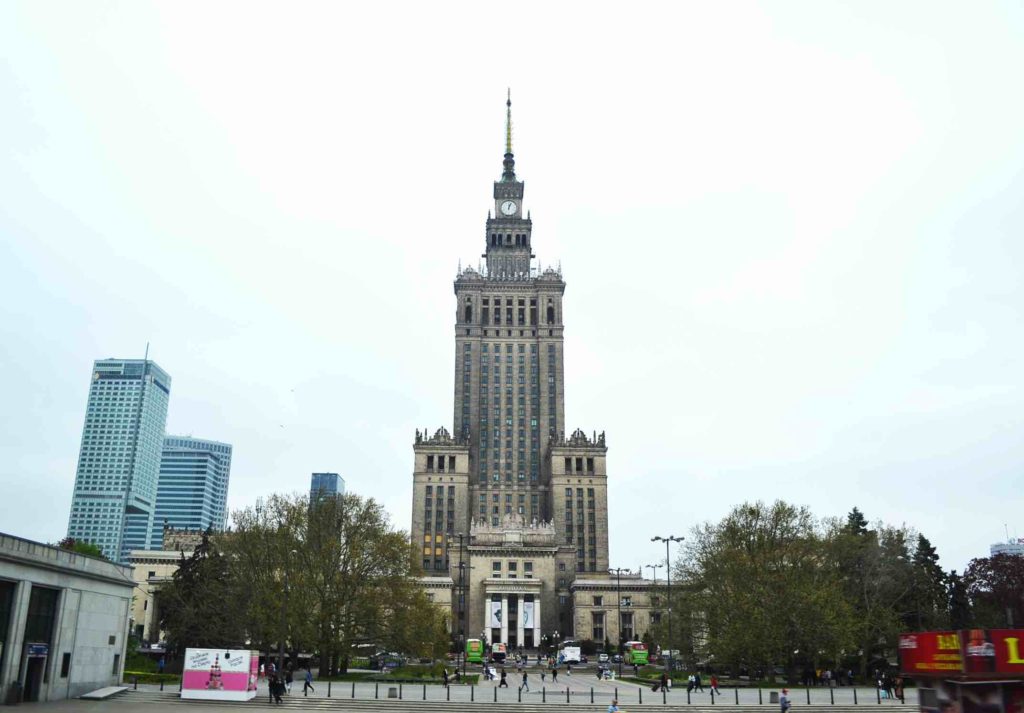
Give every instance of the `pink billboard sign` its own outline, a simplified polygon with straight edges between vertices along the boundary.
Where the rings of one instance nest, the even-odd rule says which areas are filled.
[[[255,698],[259,660],[258,652],[246,650],[188,648],[186,652],[183,672],[181,697],[190,699],[246,701]]]

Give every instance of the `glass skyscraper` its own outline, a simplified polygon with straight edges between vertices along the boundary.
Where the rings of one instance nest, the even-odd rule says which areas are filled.
[[[345,483],[343,478],[337,473],[313,473],[311,478],[310,499],[313,501],[326,497],[343,495],[345,491]]]
[[[152,527],[171,382],[171,377],[151,360],[107,359],[94,362],[68,529],[69,537],[98,545],[109,559],[126,564],[129,550],[147,548]]]
[[[158,483],[155,515],[148,549],[158,550],[163,548],[163,534],[165,526],[178,530],[204,530],[224,531],[226,524],[226,503],[233,446],[215,441],[179,436],[167,436],[164,440]]]

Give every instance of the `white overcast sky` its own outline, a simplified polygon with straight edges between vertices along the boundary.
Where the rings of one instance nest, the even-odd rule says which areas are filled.
[[[608,431],[612,565],[636,568],[665,556],[650,536],[682,533],[745,500],[783,498],[835,517],[857,506],[871,518],[914,526],[934,541],[946,567],[959,569],[1009,532],[1024,536],[1024,174],[1024,7],[1018,2],[729,2],[645,3],[37,2],[8,0],[0,9],[0,531],[51,542],[65,532],[93,359],[151,355],[173,378],[167,430],[234,444],[229,506],[239,508],[272,491],[306,491],[311,471],[338,470],[352,491],[380,499],[403,530],[410,524],[413,430],[452,425],[454,272],[480,259],[492,181],[500,176],[506,87],[512,88],[517,168],[535,224],[534,245],[543,265],[561,263],[566,281],[566,429]]]

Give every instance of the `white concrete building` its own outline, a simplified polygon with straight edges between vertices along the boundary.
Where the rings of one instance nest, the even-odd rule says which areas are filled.
[[[0,702],[41,701],[72,698],[97,689],[119,684],[123,670],[133,587],[130,567],[0,533]]]

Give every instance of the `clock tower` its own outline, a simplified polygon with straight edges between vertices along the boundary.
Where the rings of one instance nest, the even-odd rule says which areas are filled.
[[[494,183],[493,199],[495,203],[493,217],[489,215],[487,223],[488,242],[485,254],[488,274],[497,278],[514,279],[529,276],[532,255],[531,242],[532,222],[528,215],[524,219],[522,202],[524,193],[524,182],[516,180],[514,155],[512,149],[511,97],[506,102],[506,138],[502,178]]]

